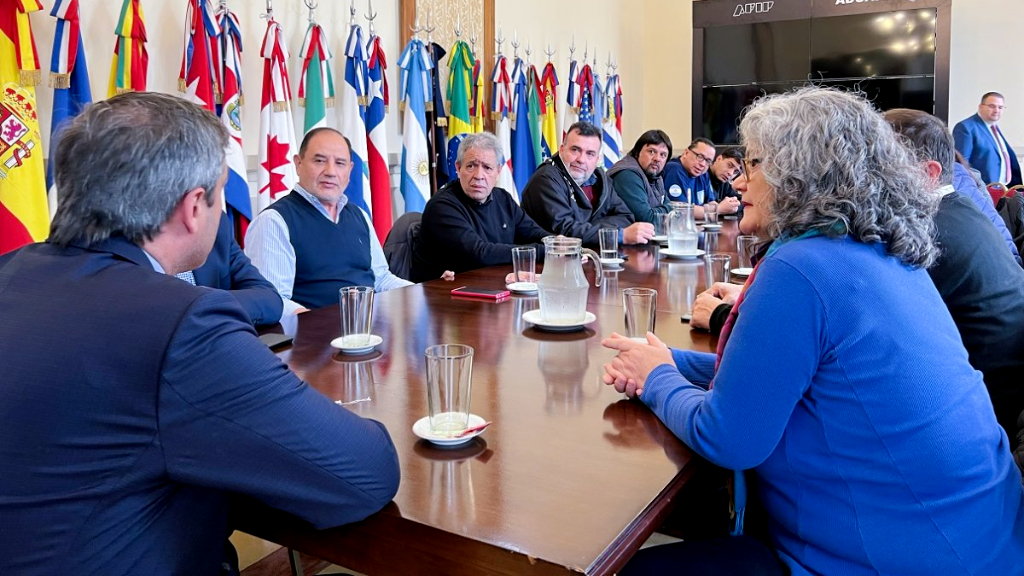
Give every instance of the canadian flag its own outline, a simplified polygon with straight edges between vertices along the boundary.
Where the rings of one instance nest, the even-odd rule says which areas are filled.
[[[288,54],[285,48],[281,26],[270,17],[261,50],[261,56],[265,59],[262,91],[260,128],[257,209],[261,210],[292,190],[297,182],[297,176],[292,159],[297,150],[291,106],[291,91],[288,78],[287,65]]]

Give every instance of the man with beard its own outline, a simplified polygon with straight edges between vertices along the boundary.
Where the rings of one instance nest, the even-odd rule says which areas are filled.
[[[541,227],[554,233],[582,239],[585,245],[597,245],[599,241],[599,230],[603,228],[617,228],[620,232],[620,242],[627,244],[646,244],[654,235],[653,225],[646,222],[634,222],[633,214],[615,191],[606,172],[597,167],[601,154],[601,130],[588,122],[577,122],[571,126],[557,154],[538,167],[522,192],[522,208]]]
[[[714,201],[714,195],[708,174],[709,167],[713,164],[716,154],[714,143],[706,138],[698,137],[692,141],[680,156],[667,162],[662,175],[669,202],[692,202],[694,206],[694,217],[698,220],[704,220],[703,205]]]
[[[637,220],[641,222],[654,222],[656,216],[667,213],[671,210],[661,174],[672,153],[672,144],[667,134],[661,130],[653,129],[642,134],[628,154],[607,171],[616,192],[625,203]]]

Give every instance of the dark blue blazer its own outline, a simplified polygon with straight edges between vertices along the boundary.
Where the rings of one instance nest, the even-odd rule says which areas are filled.
[[[253,325],[271,324],[280,321],[283,308],[283,302],[279,294],[272,284],[264,278],[243,252],[233,237],[231,220],[226,214],[222,214],[217,236],[212,250],[205,263],[199,268],[193,271],[197,285],[230,291],[249,316]]]
[[[983,180],[987,184],[1001,181],[1000,168],[1000,152],[993,138],[989,128],[978,114],[976,114],[956,124],[953,131],[956,149],[967,159],[969,164],[980,172]],[[1004,136],[1003,141],[1009,155],[1012,175],[1010,185],[1021,184],[1021,169],[1015,153]]]
[[[340,408],[305,384],[256,338],[254,329],[235,299],[223,291],[197,287],[155,271],[141,249],[120,236],[91,247],[37,243],[0,257],[0,548],[0,574],[37,575],[68,574],[218,574],[228,532],[228,503],[233,494],[243,494],[300,517],[320,528],[353,522],[375,512],[394,497],[399,478],[397,456],[384,426]]]

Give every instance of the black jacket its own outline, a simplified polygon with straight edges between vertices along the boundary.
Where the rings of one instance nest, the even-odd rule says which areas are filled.
[[[420,230],[413,243],[412,280],[418,282],[437,278],[446,270],[452,270],[457,274],[482,267],[512,263],[511,249],[519,245],[531,245],[537,247],[538,261],[542,260],[544,249],[539,240],[551,234],[539,226],[517,205],[510,194],[501,188],[494,188],[484,203],[478,203],[464,193],[458,180],[453,180],[440,189],[427,203],[423,212]]]
[[[557,154],[537,168],[522,192],[522,208],[540,226],[554,233],[582,239],[585,245],[599,245],[599,229],[604,228],[626,228],[635,221],[633,215],[619,196],[615,193],[610,179],[602,168],[596,168],[597,181],[594,186],[597,206],[593,206],[565,168]]]

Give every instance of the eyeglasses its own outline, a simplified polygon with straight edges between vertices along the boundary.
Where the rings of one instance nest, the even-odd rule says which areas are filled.
[[[709,158],[703,155],[696,152],[692,149],[688,149],[686,150],[696,156],[697,160],[709,165],[713,162],[713,158]]]
[[[744,158],[743,163],[745,172],[748,177],[752,174],[753,170],[758,166],[759,166],[762,161],[761,159],[752,159]]]

